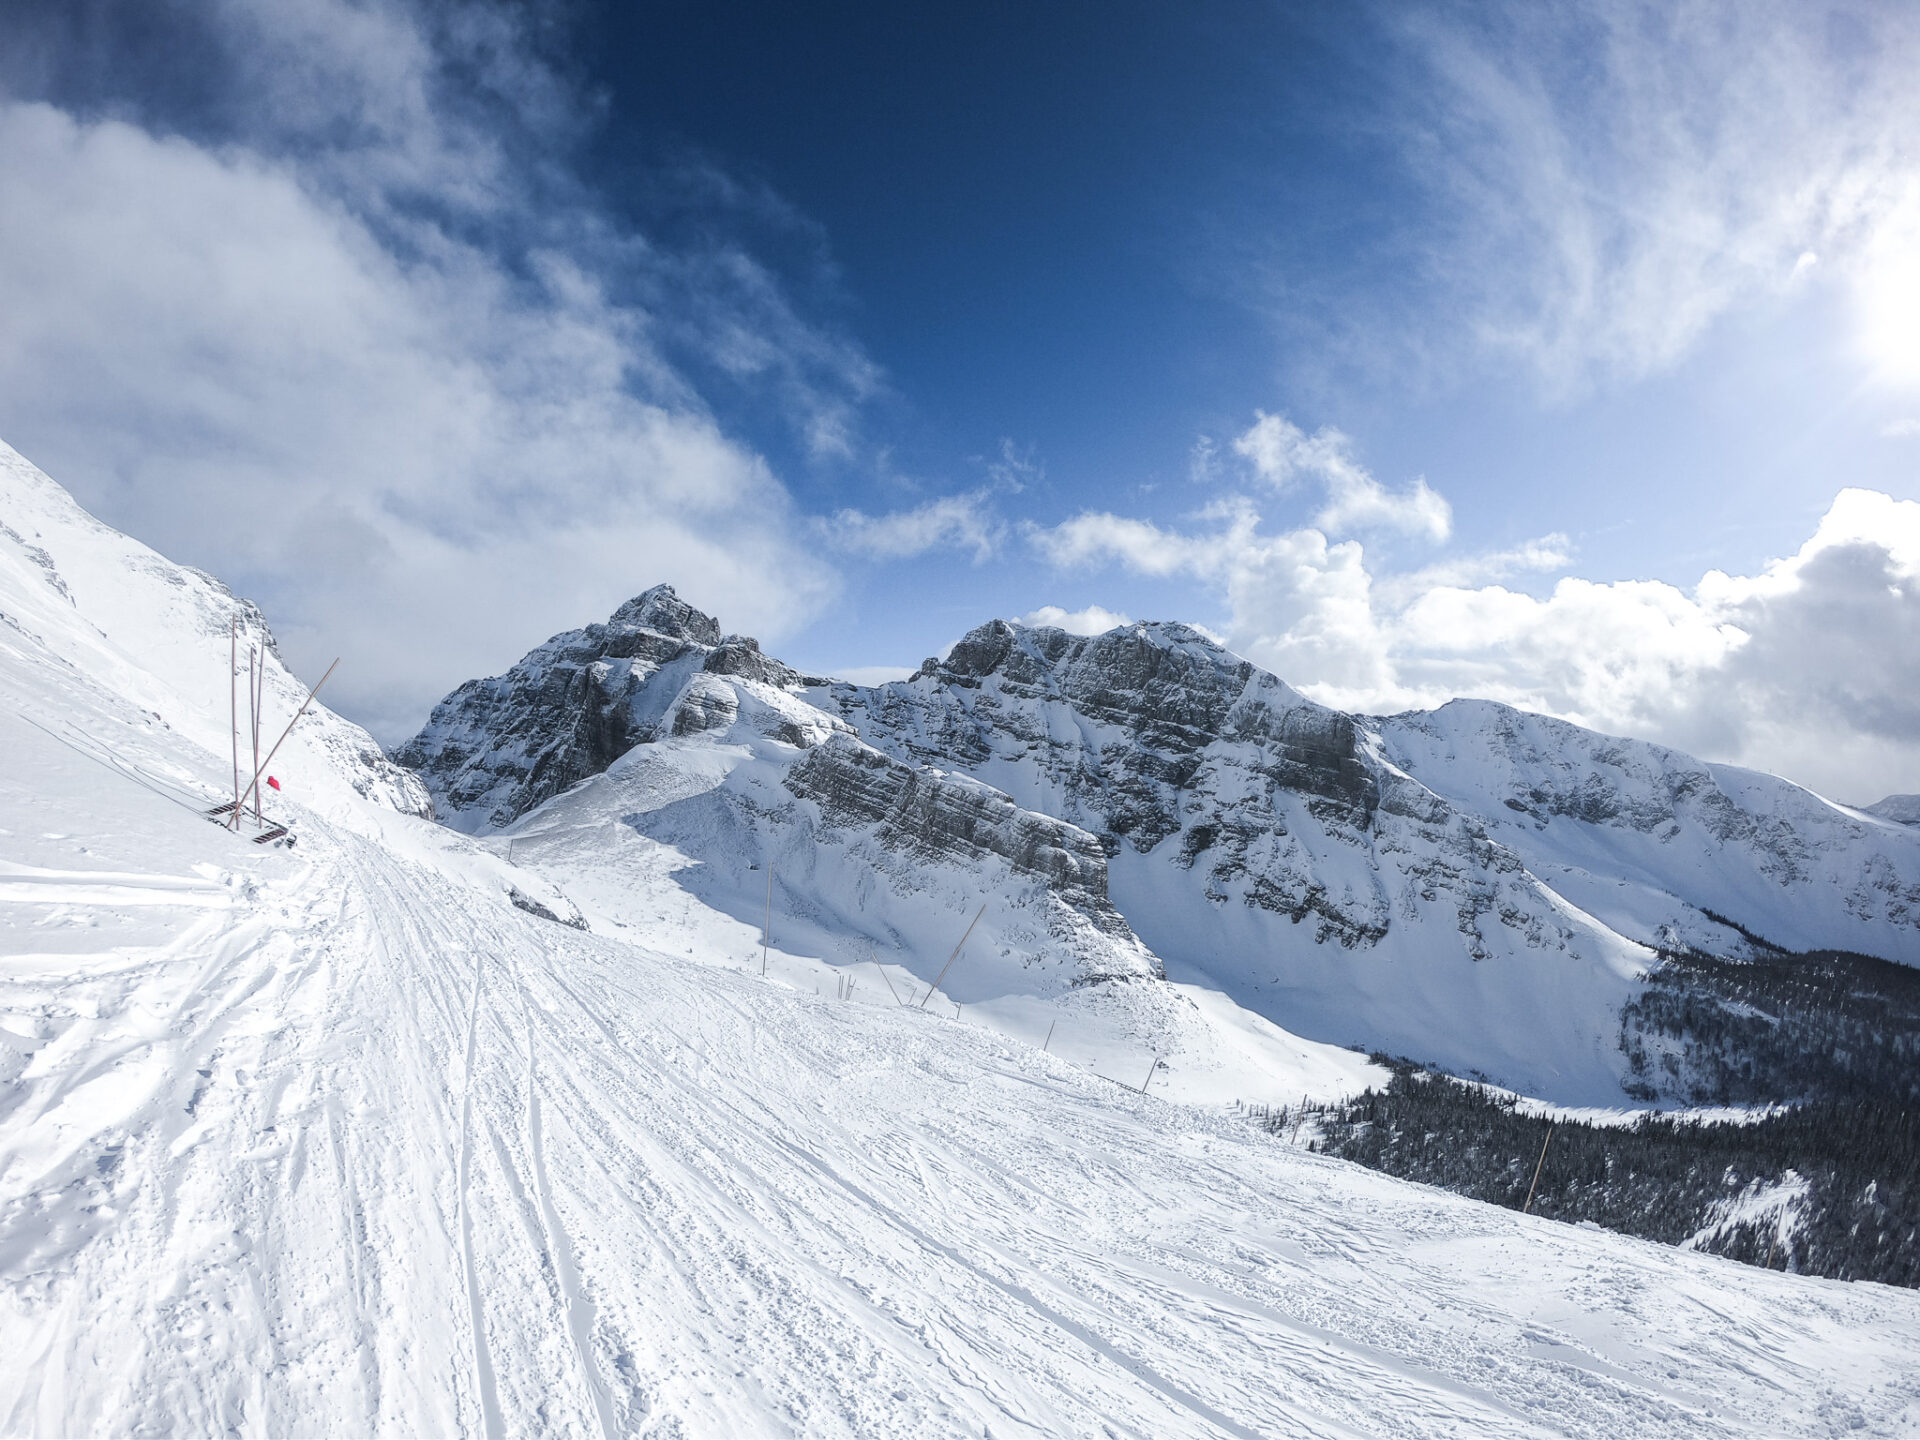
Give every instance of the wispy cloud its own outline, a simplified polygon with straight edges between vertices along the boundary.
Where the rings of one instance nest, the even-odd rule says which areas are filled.
[[[1451,534],[1452,519],[1450,505],[1420,477],[1400,493],[1390,492],[1352,457],[1350,439],[1335,428],[1323,427],[1310,436],[1284,417],[1260,412],[1254,424],[1234,441],[1234,451],[1249,462],[1258,476],[1277,490],[1301,475],[1320,481],[1328,496],[1314,523],[1330,533],[1345,534],[1385,527],[1442,542]]]
[[[1805,546],[1750,577],[1710,572],[1690,589],[1652,580],[1597,582],[1568,575],[1539,596],[1500,585],[1502,577],[1564,569],[1572,548],[1557,534],[1502,551],[1455,558],[1414,573],[1376,573],[1358,541],[1335,543],[1317,528],[1269,533],[1248,501],[1218,508],[1189,529],[1170,529],[1127,517],[1091,512],[1029,536],[1040,554],[1063,569],[1112,566],[1150,577],[1188,576],[1214,590],[1228,612],[1227,643],[1319,699],[1351,709],[1380,711],[1438,704],[1460,694],[1497,699],[1617,733],[1665,741],[1702,755],[1776,770],[1844,799],[1867,802],[1890,790],[1920,788],[1920,504],[1858,489],[1842,491]]]
[[[984,490],[933,499],[917,507],[875,516],[848,508],[839,512],[823,525],[830,543],[839,549],[879,559],[905,559],[943,548],[972,550],[977,563],[992,556],[1004,530]]]
[[[1911,164],[1911,136],[1920,132],[1920,13],[1908,6],[1705,0],[1581,0],[1559,5],[1501,1],[1379,9],[1389,46],[1407,68],[1396,76],[1390,130],[1425,201],[1410,216],[1405,261],[1420,278],[1414,314],[1365,313],[1367,325],[1418,333],[1407,342],[1430,356],[1459,354],[1445,337],[1462,334],[1522,364],[1552,393],[1660,371],[1680,361],[1719,317],[1807,282],[1838,286],[1851,296],[1855,341],[1863,366],[1895,384],[1920,384],[1920,260],[1920,175]]]

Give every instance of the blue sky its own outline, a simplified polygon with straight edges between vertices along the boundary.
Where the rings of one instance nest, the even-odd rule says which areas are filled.
[[[1330,704],[1385,710],[1477,693],[1792,775],[1852,800],[1920,781],[1920,25],[1910,6],[1883,4],[1067,5],[413,5],[401,0],[214,0],[149,6],[21,0],[0,53],[0,189],[22,199],[0,215],[0,433],[109,521],[259,597],[300,668],[344,654],[342,708],[394,740],[445,690],[662,578],[798,665],[871,675],[914,664],[987,616],[1191,619]]]

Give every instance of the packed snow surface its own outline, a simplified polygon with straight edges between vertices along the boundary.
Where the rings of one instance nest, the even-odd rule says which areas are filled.
[[[0,1429],[7,1433],[1072,1436],[1902,1435],[1920,1429],[1920,1294],[1785,1275],[1501,1211],[1300,1152],[1208,1104],[1121,1072],[1135,1042],[1170,1036],[1205,1084],[1322,1094],[1366,1082],[1366,1066],[1294,1040],[1210,993],[1124,980],[1034,992],[984,1016],[898,1001],[888,987],[933,979],[951,947],[906,923],[911,886],[887,898],[897,949],[836,951],[833,911],[776,921],[765,974],[741,887],[759,871],[704,875],[699,858],[630,825],[611,835],[620,862],[581,866],[590,809],[555,800],[514,837],[477,842],[405,813],[417,798],[343,722],[325,716],[282,775],[296,848],[264,848],[193,813],[231,788],[222,709],[228,636],[218,588],[92,525],[43,478],[0,451],[0,754],[0,1370]],[[930,865],[908,877],[944,908],[962,881]],[[709,789],[767,762],[743,743]],[[1080,1042],[1042,1050],[1040,1019],[1051,1012]],[[301,693],[274,663],[273,705],[288,715]],[[160,601],[185,595],[188,609],[163,638]]]

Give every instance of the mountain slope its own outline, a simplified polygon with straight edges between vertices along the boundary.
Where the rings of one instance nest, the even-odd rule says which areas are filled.
[[[1028,812],[1087,832],[1107,858],[1101,886],[1128,926],[1172,972],[1306,1036],[1397,1053],[1569,1102],[1604,1103],[1658,1080],[1621,1045],[1621,1023],[1662,955],[1683,949],[1739,958],[1791,949],[1855,950],[1910,961],[1920,957],[1920,835],[1781,781],[1481,702],[1456,702],[1430,714],[1358,718],[1322,708],[1185,625],[1140,623],[1090,638],[993,621],[905,681],[867,689],[800,676],[659,587],[632,600],[606,624],[556,637],[501,677],[462,686],[400,755],[423,772],[449,822],[479,832],[511,821],[568,783],[674,738],[727,732],[747,690],[770,721],[754,733],[801,750],[846,730],[912,772],[971,775]],[[785,797],[850,750],[844,734],[786,782]],[[905,835],[896,822],[858,854],[859,866],[899,852]],[[1099,866],[1091,848],[1068,846],[1078,866]]]
[[[1684,944],[1719,954],[1753,953],[1753,935],[1787,950],[1851,950],[1920,965],[1920,837],[1889,820],[1840,806],[1780,778],[1731,766],[1707,765],[1666,747],[1602,736],[1573,725],[1483,701],[1455,701],[1435,711],[1376,721],[1389,756],[1436,791],[1482,817],[1490,836],[1522,857],[1531,872],[1619,932],[1647,944]]]
[[[270,746],[309,688],[285,671],[260,611],[202,572],[173,564],[87,515],[65,491],[4,444],[0,444],[0,626],[16,657],[30,650],[40,663],[51,662],[76,683],[103,686],[149,717],[147,724],[169,727],[229,762],[216,792],[232,798],[228,659],[230,621],[238,619],[241,665],[251,645],[265,654],[263,713],[271,728],[263,745]],[[275,763],[289,778],[300,773],[299,801],[349,814],[351,797],[366,797],[416,815],[428,812],[428,794],[412,773],[391,763],[367,733],[334,715],[321,704],[295,729]]]
[[[16,1434],[169,1433],[1536,1436],[1900,1435],[1920,1424],[1920,1294],[1776,1274],[1495,1210],[1303,1154],[1224,1114],[1141,1095],[1031,1044],[870,995],[837,1002],[811,992],[798,957],[765,982],[740,948],[754,933],[674,879],[695,859],[626,826],[621,890],[582,932],[514,905],[513,890],[560,914],[567,902],[531,868],[379,800],[381,770],[353,771],[353,749],[317,744],[288,774],[299,847],[262,850],[93,758],[105,753],[183,793],[228,784],[224,736],[201,739],[192,699],[226,665],[224,616],[136,646],[103,626],[52,642],[0,629],[0,1175],[1,1428]],[[86,567],[74,531],[60,573]],[[563,826],[530,849],[581,842]]]
[[[1662,947],[1687,944],[1744,954],[1742,926],[1785,947],[1850,949],[1920,961],[1920,838],[1780,781],[1480,702],[1457,702],[1431,714],[1376,719],[1329,712],[1186,626],[1134,624],[1092,638],[993,621],[905,681],[868,689],[840,684],[816,693],[873,744],[901,756],[954,765],[1005,790],[1017,803],[1069,819],[1100,835],[1110,850],[1114,903],[1174,974],[1215,984],[1244,1004],[1306,1036],[1385,1049],[1565,1100],[1606,1101],[1625,1076],[1617,1019]]]

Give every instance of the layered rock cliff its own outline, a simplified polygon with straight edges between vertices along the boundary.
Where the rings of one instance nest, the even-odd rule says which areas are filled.
[[[1738,957],[1827,948],[1920,963],[1920,833],[1895,821],[1833,805],[1789,783],[1477,701],[1392,718],[1347,715],[1316,704],[1191,626],[1133,624],[1093,637],[990,621],[906,680],[869,688],[799,675],[658,587],[624,606],[607,624],[556,637],[504,676],[457,690],[400,756],[418,766],[450,822],[473,830],[506,824],[608,766],[649,777],[627,824],[684,847],[733,845],[712,838],[783,826],[797,862],[884,872],[897,896],[911,895],[937,869],[1046,895],[1056,939],[1072,930],[1077,974],[1154,976],[1163,962],[1302,1034],[1403,1053],[1548,1092],[1601,1097],[1628,1081],[1619,1019],[1665,955],[1683,952]],[[725,795],[730,817],[684,820]]]

